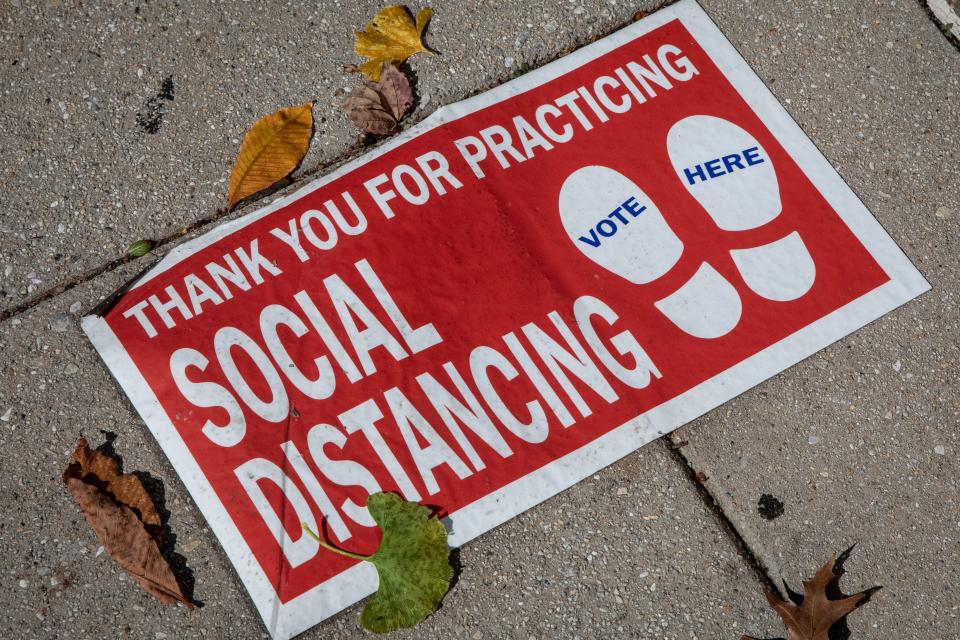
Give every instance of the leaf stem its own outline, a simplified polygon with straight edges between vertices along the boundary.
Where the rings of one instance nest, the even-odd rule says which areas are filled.
[[[305,523],[301,523],[302,529],[322,547],[337,554],[362,561],[370,561],[370,556],[366,556],[347,551],[334,546],[328,543],[311,530],[309,526]]]

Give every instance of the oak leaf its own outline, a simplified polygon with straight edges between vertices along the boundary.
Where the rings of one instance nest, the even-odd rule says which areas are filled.
[[[355,53],[369,59],[358,70],[374,82],[379,82],[383,66],[388,63],[401,63],[417,52],[430,52],[422,42],[422,34],[432,16],[432,9],[428,8],[421,9],[415,20],[407,9],[401,5],[387,7],[378,12],[362,32],[356,32],[355,43]]]
[[[833,640],[832,629],[837,638],[842,636],[841,628],[846,631],[846,616],[867,602],[880,587],[874,587],[849,596],[844,596],[839,588],[839,581],[844,573],[843,564],[848,558],[854,547],[852,546],[838,557],[832,559],[819,569],[812,580],[803,582],[804,594],[796,594],[786,587],[791,602],[785,601],[769,591],[765,594],[769,604],[782,619],[788,631],[788,640]],[[741,640],[757,640],[748,636],[742,636]]]
[[[382,540],[376,552],[370,556],[362,556],[333,547],[318,537],[304,523],[303,528],[326,549],[357,559],[371,562],[376,568],[379,578],[379,589],[364,607],[360,620],[363,627],[378,634],[415,626],[436,610],[450,587],[453,571],[449,563],[449,551],[446,529],[429,508],[406,500],[393,493],[375,493],[368,498],[367,505],[370,514],[382,531]]]
[[[396,129],[400,121],[410,108],[413,102],[412,91],[407,77],[395,65],[387,64],[383,69],[380,81],[376,83],[366,82],[360,92],[349,97],[344,103],[343,108],[347,115],[354,124],[366,132],[379,135],[385,135]]]
[[[154,502],[135,474],[120,474],[116,459],[89,448],[86,440],[82,437],[73,456],[76,462],[69,464],[62,476],[63,482],[106,551],[144,589],[163,603],[181,602],[190,607],[194,606],[182,592],[170,566],[160,551],[158,539],[161,520]]]
[[[313,134],[312,101],[299,105],[285,108],[259,119],[248,131],[243,141],[230,177],[228,206],[231,210],[239,201],[272,186],[293,172],[305,156]]]

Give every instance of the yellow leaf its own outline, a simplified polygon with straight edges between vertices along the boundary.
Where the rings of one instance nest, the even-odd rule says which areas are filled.
[[[379,81],[383,63],[401,63],[414,54],[423,51],[428,52],[421,39],[423,31],[432,16],[432,9],[424,8],[416,15],[416,22],[404,6],[398,5],[384,8],[377,14],[363,32],[356,32],[355,53],[370,59],[358,69],[375,83]]]
[[[307,151],[313,132],[312,102],[282,109],[255,122],[245,136],[229,180],[229,210],[245,198],[273,185],[291,173],[300,163]]]

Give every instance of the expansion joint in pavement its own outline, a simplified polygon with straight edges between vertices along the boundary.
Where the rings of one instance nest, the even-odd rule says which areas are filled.
[[[682,451],[682,444],[675,444],[668,434],[659,438],[659,442],[665,447],[671,457],[693,486],[697,494],[705,506],[714,516],[720,525],[722,530],[727,534],[745,563],[751,568],[759,582],[769,591],[782,597],[786,596],[777,585],[763,563],[753,551],[734,523],[723,510],[710,491],[705,481]]]
[[[957,8],[960,4],[955,0],[917,0],[923,10],[941,31],[946,39],[960,52],[960,18],[957,14]]]
[[[56,284],[45,291],[19,304],[4,310],[0,311],[0,322],[24,313],[35,307],[72,289],[135,260],[142,260],[145,266],[141,274],[154,264],[148,260],[157,257],[148,253],[143,259],[124,255],[104,263],[66,281]],[[227,215],[230,211],[224,208],[216,211],[212,214],[201,219],[196,220],[157,240],[152,240],[154,250],[179,240],[190,234],[216,222]],[[258,201],[267,198],[275,189],[252,201]],[[288,186],[285,182],[282,186]]]

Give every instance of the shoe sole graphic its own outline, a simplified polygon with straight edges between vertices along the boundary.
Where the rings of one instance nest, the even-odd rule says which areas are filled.
[[[574,171],[563,183],[559,196],[559,208],[561,221],[571,240],[582,253],[601,266],[635,284],[646,284],[660,278],[676,265],[682,254],[684,245],[668,224],[655,204],[635,183],[615,170],[601,166],[587,166]]]
[[[720,229],[727,231],[744,231],[763,226],[778,217],[782,210],[778,178],[769,155],[752,135],[740,127],[726,120],[712,116],[697,115],[686,118],[674,124],[667,136],[668,153],[678,177],[690,193],[707,212]],[[730,251],[735,264],[748,287],[757,294],[769,300],[785,302],[802,297],[811,289],[816,277],[816,266],[799,233],[795,232],[766,245]]]
[[[559,193],[559,209],[561,222],[571,241],[584,255],[605,269],[635,284],[647,284],[662,277],[676,265],[682,255],[684,246],[651,199],[630,179],[611,168],[592,165],[575,170],[564,182]],[[738,323],[741,313],[741,300],[735,288],[709,264],[703,263],[695,274],[675,292],[655,303],[656,307],[681,330],[700,338],[716,338],[726,334]]]

